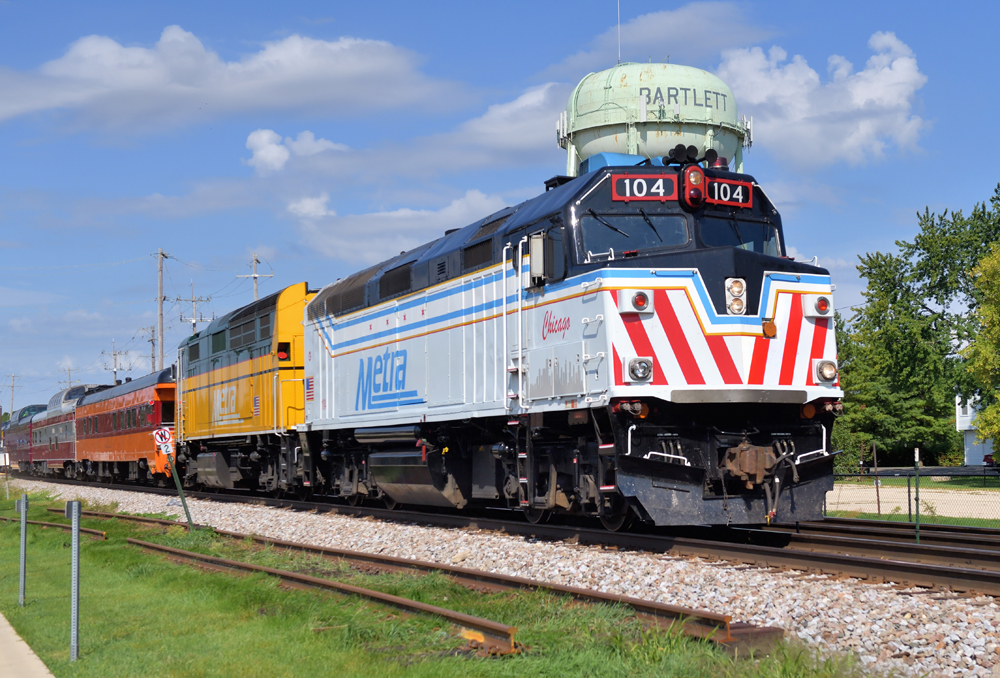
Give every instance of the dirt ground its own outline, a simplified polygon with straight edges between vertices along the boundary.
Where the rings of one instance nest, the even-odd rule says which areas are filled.
[[[922,478],[919,496],[922,516],[933,513],[939,516],[974,518],[1000,520],[1000,492],[993,490],[944,490],[925,487]],[[905,518],[908,513],[908,492],[906,487],[879,487],[877,493],[873,479],[871,483],[862,484],[850,483],[837,483],[832,491],[827,493],[827,511],[855,511],[867,513],[877,513],[880,499],[882,514],[891,514],[894,509]],[[909,504],[912,510],[914,491],[910,489]]]

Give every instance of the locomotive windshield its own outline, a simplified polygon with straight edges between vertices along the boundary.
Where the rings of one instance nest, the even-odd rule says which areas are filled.
[[[781,255],[776,225],[768,223],[744,220],[733,217],[722,217],[706,216],[699,219],[700,238],[706,247],[735,247],[771,256],[777,257]]]
[[[601,214],[593,210],[581,217],[581,225],[584,247],[589,259],[601,257],[620,258],[622,254],[643,250],[682,246],[689,240],[686,218],[682,215],[660,215],[641,210],[634,214]]]

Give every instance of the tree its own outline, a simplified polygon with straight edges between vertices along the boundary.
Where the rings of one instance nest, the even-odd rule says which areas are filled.
[[[975,319],[978,324],[978,331],[974,339],[963,353],[967,360],[968,373],[977,388],[979,412],[974,421],[980,438],[996,440],[1000,439],[1000,363],[1000,244],[995,244],[990,254],[984,258],[974,270],[973,278],[978,300]]]
[[[835,442],[850,454],[877,445],[884,464],[907,464],[913,447],[920,446],[928,463],[961,464],[962,455],[961,438],[954,425],[956,393],[968,396],[979,389],[975,376],[964,367],[961,351],[977,334],[979,322],[976,312],[981,297],[971,273],[991,244],[1000,240],[1000,184],[989,203],[977,204],[968,217],[959,212],[935,214],[926,209],[919,217],[919,232],[912,242],[897,241],[898,254],[870,253],[860,257],[859,272],[867,281],[864,304],[854,309],[855,315],[839,332],[841,383],[845,391],[845,413],[834,428]]]

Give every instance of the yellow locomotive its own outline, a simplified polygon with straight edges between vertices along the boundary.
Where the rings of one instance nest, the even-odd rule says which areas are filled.
[[[273,491],[299,485],[295,478],[297,464],[281,463],[280,459],[295,459],[299,453],[293,433],[296,426],[304,422],[303,312],[316,292],[301,282],[216,319],[206,328],[179,345],[177,387],[178,402],[177,429],[178,458],[186,478],[212,487],[229,488],[245,484]]]

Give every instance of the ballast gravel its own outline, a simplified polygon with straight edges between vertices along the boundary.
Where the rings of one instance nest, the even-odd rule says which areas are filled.
[[[644,552],[626,552],[475,530],[437,527],[328,514],[305,513],[269,507],[188,500],[193,520],[216,528],[305,543],[444,563],[608,592],[731,615],[734,621],[779,627],[826,652],[853,651],[870,672],[918,676],[1000,676],[998,648],[1000,608],[992,597],[969,598],[917,589],[902,590],[891,584],[873,584],[854,579],[774,570]],[[121,512],[183,514],[176,499],[144,493],[19,480],[10,483],[27,491],[43,491],[66,500],[77,499],[100,505],[116,503]]]

